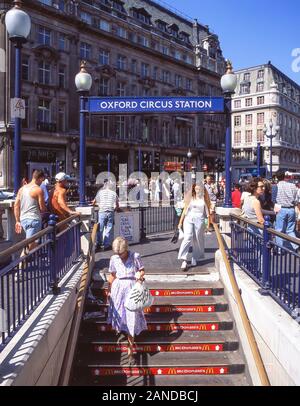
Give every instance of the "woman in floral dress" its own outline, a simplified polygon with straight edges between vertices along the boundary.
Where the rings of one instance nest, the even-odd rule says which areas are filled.
[[[134,337],[140,334],[143,330],[147,330],[147,326],[143,310],[133,312],[126,309],[124,304],[127,297],[136,281],[143,281],[145,273],[139,254],[128,250],[128,242],[121,237],[117,237],[114,241],[112,247],[115,254],[110,258],[109,272],[110,274],[108,280],[110,284],[110,296],[108,315],[108,322],[117,333],[123,332],[127,335],[128,343],[128,355],[130,363],[134,363],[133,351]]]

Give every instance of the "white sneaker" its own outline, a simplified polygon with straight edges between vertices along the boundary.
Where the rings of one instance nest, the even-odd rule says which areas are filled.
[[[196,265],[197,267],[197,262],[193,257],[191,261],[191,266],[195,267]]]
[[[187,262],[185,261],[184,260],[181,266],[181,269],[184,270],[186,270],[188,266],[187,267]]]

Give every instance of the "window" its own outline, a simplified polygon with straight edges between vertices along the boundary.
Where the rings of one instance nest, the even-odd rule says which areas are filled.
[[[192,64],[193,62],[193,58],[189,55],[187,55],[186,61],[188,64]]]
[[[27,97],[23,97],[23,98],[25,102],[25,119],[22,120],[22,127],[25,128],[29,128],[29,98]]]
[[[111,31],[111,27],[109,23],[105,20],[100,20],[99,24],[99,28],[104,31],[110,32]]]
[[[264,96],[259,96],[261,97],[257,97],[257,105],[263,105],[265,101],[264,100]]]
[[[257,92],[265,91],[264,90],[264,82],[260,82],[262,83],[258,83],[257,86]]]
[[[125,96],[126,91],[125,88],[125,84],[122,82],[117,82],[117,96],[121,97],[124,96]]]
[[[100,116],[99,118],[100,126],[99,130],[100,134],[99,133],[100,137],[107,138],[109,137],[109,120],[108,116]]]
[[[127,38],[127,30],[126,32],[125,28],[121,27],[117,27],[117,31],[116,32],[119,37],[123,38]]]
[[[245,101],[245,106],[247,107],[251,107],[253,104],[252,98],[247,98]]]
[[[234,126],[238,127],[236,126],[241,126],[241,116],[235,116],[234,119]]]
[[[173,36],[177,38],[178,38],[179,34],[178,33],[179,29],[175,24],[170,27],[169,28],[169,33]]]
[[[169,55],[169,48],[166,46],[162,46],[162,53],[165,55]]]
[[[149,47],[149,39],[143,36],[140,36],[139,38],[139,42],[142,46],[147,47]]]
[[[65,132],[66,130],[66,109],[65,104],[59,104],[58,121],[58,130],[61,132]]]
[[[151,20],[150,15],[146,14],[140,10],[136,9],[133,9],[132,12],[133,17],[146,24],[151,24]]]
[[[117,69],[124,70],[126,69],[126,57],[122,55],[119,54],[117,58]]]
[[[135,74],[137,73],[137,61],[135,60],[131,60],[131,72]]]
[[[118,116],[117,119],[117,138],[122,139],[126,138],[125,137],[125,117],[123,116]]]
[[[59,34],[59,42],[58,40],[59,46],[59,50],[64,51],[66,50],[66,38],[64,34]]]
[[[58,9],[61,11],[65,11],[65,1],[63,0],[59,0],[58,3]]]
[[[169,85],[170,81],[170,72],[168,71],[163,71],[162,74],[162,80],[164,83],[168,83]]]
[[[46,123],[50,123],[50,102],[47,100],[43,99],[39,99],[38,106],[38,122]]]
[[[109,80],[106,78],[102,78],[100,79],[99,88],[99,95],[102,96],[108,96],[109,90]]]
[[[241,131],[235,131],[234,134],[234,144],[240,144],[241,142]]]
[[[162,31],[165,32],[167,32],[167,23],[164,22],[160,20],[158,20],[157,23],[157,28]]]
[[[237,108],[241,108],[241,100],[235,100],[234,103],[234,107]]]
[[[180,39],[186,43],[189,43],[190,41],[190,35],[184,32],[181,32],[180,35]]]
[[[257,116],[257,124],[260,125],[264,124],[265,119],[264,118],[264,113],[258,113]]]
[[[263,129],[258,129],[257,132],[257,142],[259,142],[263,143],[265,141],[264,136],[264,134]]]
[[[242,84],[240,87],[240,94],[246,94],[250,93],[250,86],[247,84]]]
[[[143,63],[141,65],[141,73],[142,77],[148,77],[149,75],[149,64]]]
[[[251,144],[252,142],[252,134],[253,134],[252,130],[246,130],[246,135],[245,140],[246,144]]]
[[[163,145],[167,146],[169,143],[169,137],[170,127],[170,123],[166,121],[163,122],[162,131],[163,129],[162,133],[163,139],[162,138]]]
[[[100,48],[99,57],[99,64],[102,65],[108,65],[109,63],[110,55],[109,51],[101,49]]]
[[[84,59],[91,59],[91,45],[84,42],[81,42],[80,47],[80,57]]]
[[[22,58],[22,80],[29,80],[29,57],[24,55]]]
[[[244,76],[244,81],[245,81],[249,82],[250,80],[250,73],[245,73]]]
[[[153,67],[153,79],[156,80],[158,79],[158,75],[159,69],[158,67]]]
[[[50,64],[46,63],[45,61],[41,61],[40,63],[39,61],[38,74],[39,83],[49,85],[50,83],[50,71],[51,69]]]
[[[247,114],[245,119],[246,125],[252,125],[252,114]]]
[[[176,50],[175,53],[175,59],[180,60],[181,60],[181,53],[180,52]]]
[[[179,88],[180,87],[182,87],[182,77],[181,75],[177,75],[176,73],[175,78],[175,86]]]
[[[59,71],[58,75],[59,81],[59,88],[64,88],[66,87],[65,78],[65,67],[63,66],[59,66]]]
[[[80,16],[81,20],[86,23],[90,25],[92,24],[92,16],[90,14],[83,11],[81,11]]]
[[[191,91],[192,89],[192,80],[187,78],[186,81],[186,90]]]
[[[259,70],[258,73],[257,77],[260,78],[264,78],[264,70]]]
[[[38,31],[38,43],[44,45],[51,45],[51,31],[45,27],[39,26]]]

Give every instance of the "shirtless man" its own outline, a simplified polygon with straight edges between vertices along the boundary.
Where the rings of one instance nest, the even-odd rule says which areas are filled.
[[[67,188],[67,181],[71,178],[65,173],[60,171],[55,178],[56,182],[55,186],[50,193],[49,198],[50,209],[52,213],[58,216],[58,222],[59,222],[73,215],[80,214],[75,211],[72,211],[68,206],[66,202]]]
[[[40,186],[45,178],[43,171],[39,170],[35,170],[33,173],[31,182],[21,187],[17,195],[14,207],[14,214],[16,222],[15,227],[16,234],[21,234],[22,230],[24,230],[27,238],[29,238],[40,231],[42,227],[42,222],[41,213],[46,212],[47,210],[45,203],[43,191]],[[32,242],[28,247],[30,251],[37,246],[37,242]]]

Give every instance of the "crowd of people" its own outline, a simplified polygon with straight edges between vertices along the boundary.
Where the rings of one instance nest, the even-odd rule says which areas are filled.
[[[256,223],[263,225],[265,222],[265,216],[269,216],[271,226],[277,231],[292,237],[297,238],[299,230],[300,210],[300,184],[293,183],[287,173],[283,171],[279,171],[276,176],[272,181],[260,177],[254,178],[245,186],[242,192],[240,185],[235,185],[232,194],[232,199],[233,207],[242,209],[242,216]],[[281,253],[280,248],[283,244],[283,239],[276,236],[276,244],[279,248],[277,252]],[[249,224],[249,228],[255,233],[259,234],[263,231],[259,228]],[[298,251],[299,244],[285,242],[293,249]]]

